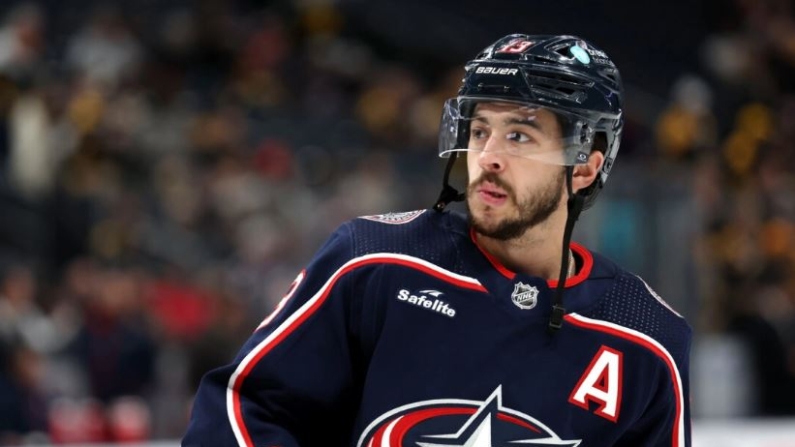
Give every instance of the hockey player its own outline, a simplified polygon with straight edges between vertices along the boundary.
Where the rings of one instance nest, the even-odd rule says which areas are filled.
[[[501,38],[467,64],[459,94],[444,105],[439,141],[440,155],[450,156],[439,201],[432,209],[358,218],[341,225],[300,274],[275,311],[262,322],[232,364],[207,373],[199,387],[183,446],[316,447],[343,446],[369,447],[648,446],[689,447],[688,358],[692,330],[642,279],[569,239],[579,212],[591,205],[605,183],[618,151],[622,125],[622,93],[619,73],[607,54],[588,42],[573,36],[516,35]],[[443,209],[449,202],[465,198],[447,183],[451,167],[459,153],[465,160],[469,177],[465,196],[469,218]]]

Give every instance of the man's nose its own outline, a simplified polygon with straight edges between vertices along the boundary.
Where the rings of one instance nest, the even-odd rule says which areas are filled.
[[[478,163],[484,171],[495,172],[502,171],[505,167],[505,163],[504,158],[505,154],[501,147],[501,145],[497,138],[492,135],[487,140],[483,149],[478,156]]]

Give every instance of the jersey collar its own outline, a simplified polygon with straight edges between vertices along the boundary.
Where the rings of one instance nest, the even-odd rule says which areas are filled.
[[[589,276],[593,267],[593,257],[589,250],[579,244],[572,242],[570,246],[579,267],[575,275],[567,279],[563,287],[569,288],[580,284],[586,280]],[[481,253],[485,256],[495,269],[508,279],[513,280],[517,274],[503,265],[492,255],[478,244],[474,228],[470,228],[470,238]],[[552,279],[548,279],[546,284],[553,290],[558,284],[558,280]]]

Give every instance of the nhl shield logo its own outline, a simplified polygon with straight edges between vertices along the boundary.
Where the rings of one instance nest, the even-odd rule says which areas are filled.
[[[525,284],[519,281],[515,286],[514,290],[511,295],[511,299],[516,306],[522,309],[531,309],[536,307],[539,290],[534,286]]]

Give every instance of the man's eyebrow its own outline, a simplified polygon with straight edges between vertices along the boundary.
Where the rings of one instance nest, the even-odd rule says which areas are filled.
[[[526,125],[534,128],[535,129],[543,132],[544,130],[540,123],[534,117],[520,118],[513,117],[505,119],[504,123],[507,124],[522,125]]]
[[[507,124],[526,125],[530,126],[539,130],[543,130],[541,124],[533,117],[520,118],[516,117],[509,117],[502,122],[507,125]],[[479,121],[488,124],[489,122],[488,118],[484,116],[477,112],[472,118],[473,121]]]
[[[515,116],[511,116],[502,121],[504,125],[523,125],[528,126],[542,133],[546,134],[548,132],[535,116],[521,117]],[[472,118],[472,121],[477,121],[490,126],[489,119],[478,112],[476,112]]]

